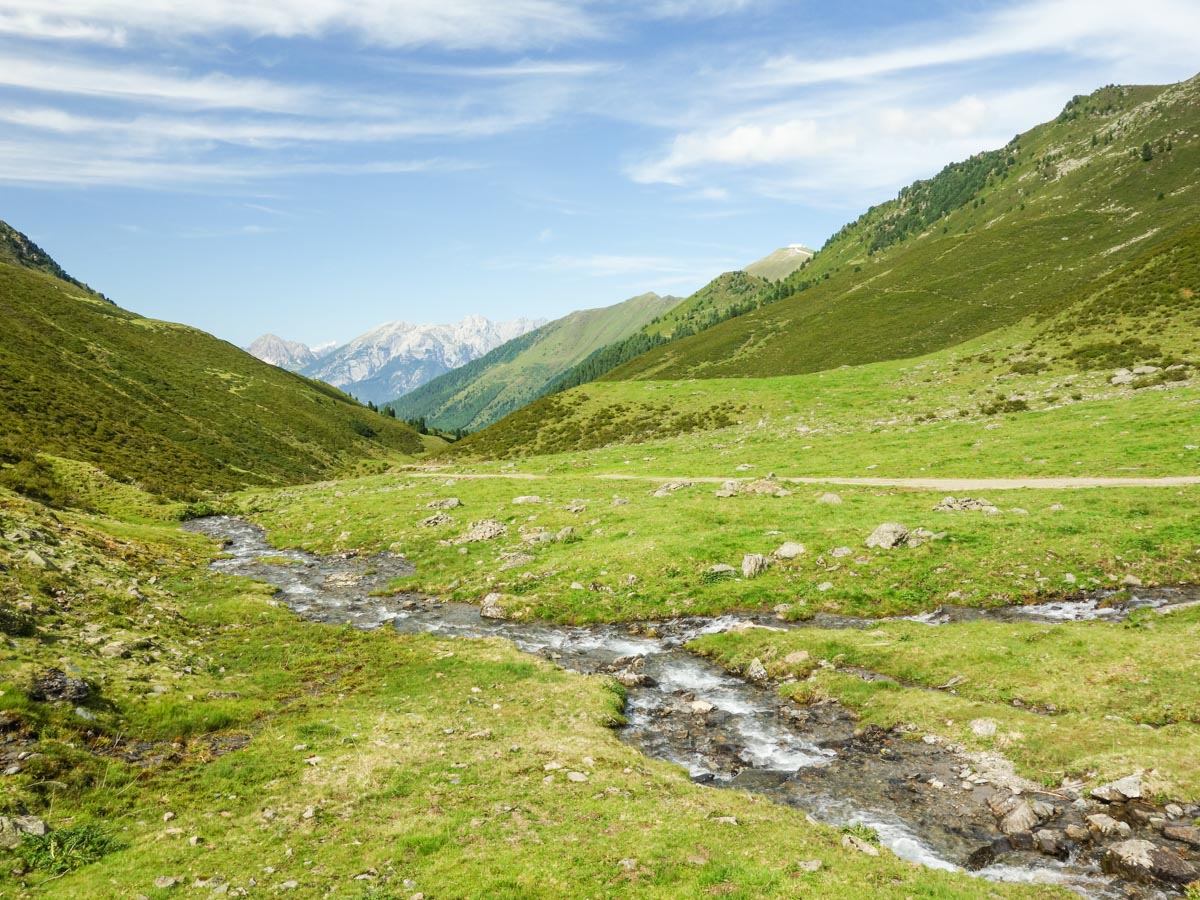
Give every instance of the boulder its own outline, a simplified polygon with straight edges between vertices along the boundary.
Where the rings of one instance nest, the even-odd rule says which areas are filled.
[[[1162,830],[1163,836],[1169,839],[1183,843],[1195,848],[1200,848],[1200,828],[1192,825],[1166,824]]]
[[[692,482],[680,480],[674,480],[665,483],[650,494],[654,497],[665,497],[679,490],[692,486]]]
[[[532,495],[514,497],[512,503],[516,505],[541,504],[545,502],[540,496]]]
[[[89,685],[82,679],[68,677],[61,669],[49,668],[35,678],[29,692],[29,697],[36,701],[54,701],[65,700],[73,702],[81,702],[87,699],[90,692]]]
[[[770,560],[762,554],[746,554],[743,559],[741,569],[744,578],[749,579],[754,578],[766,571],[770,564]]]
[[[1094,798],[1109,803],[1119,803],[1129,800],[1140,799],[1142,795],[1140,775],[1134,774],[1093,789],[1091,793]]]
[[[769,680],[769,676],[763,664],[760,659],[756,657],[751,662],[747,668],[746,673],[746,677],[750,680],[757,683],[763,683]]]
[[[484,597],[480,607],[480,616],[484,618],[502,620],[508,618],[508,613],[501,605],[502,595],[498,593],[490,593]]]
[[[1140,365],[1134,367],[1132,370],[1132,374],[1137,375],[1147,375],[1156,373],[1161,370],[1159,367],[1150,365]]]
[[[1039,820],[1037,815],[1028,802],[1022,801],[1003,817],[999,825],[1000,831],[1009,836],[1016,834],[1029,832],[1038,824]]]
[[[909,536],[909,531],[905,525],[898,523],[884,523],[877,527],[867,539],[865,544],[869,548],[876,548],[888,550],[904,546]]]
[[[1181,887],[1200,878],[1200,871],[1173,851],[1156,845],[1148,840],[1128,840],[1112,845],[1106,850],[1101,865],[1105,872],[1137,882],[1147,884],[1163,883]]]
[[[785,560],[790,560],[806,553],[806,549],[804,545],[793,541],[788,541],[783,544],[773,552],[772,556],[778,559]]]
[[[711,579],[730,577],[736,575],[737,570],[732,566],[724,563],[720,563],[707,567],[705,574]]]
[[[1119,369],[1110,379],[1110,384],[1115,385],[1127,385],[1133,383],[1136,377],[1132,372],[1126,369]]]
[[[439,512],[422,520],[418,524],[422,527],[440,527],[454,523],[454,518],[443,512]]]
[[[1127,823],[1119,821],[1105,814],[1094,814],[1086,817],[1090,828],[1101,836],[1107,837],[1120,836],[1127,836],[1131,834],[1132,829]]]
[[[843,502],[841,497],[835,493],[824,493],[815,501],[819,504],[832,505],[841,505]]]
[[[471,524],[467,532],[455,539],[454,544],[464,544],[468,543],[490,541],[507,534],[508,526],[493,520],[482,520]]]
[[[990,737],[995,735],[997,730],[997,723],[991,719],[982,718],[973,720],[969,724],[973,734],[978,737]]]
[[[426,505],[426,508],[434,510],[445,510],[457,508],[463,505],[459,498],[451,497],[432,501]]]

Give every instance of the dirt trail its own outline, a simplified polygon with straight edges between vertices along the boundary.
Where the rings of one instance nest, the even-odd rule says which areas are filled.
[[[777,479],[780,483],[904,488],[918,490],[957,492],[1026,489],[1072,489],[1133,487],[1176,488],[1200,485],[1200,476],[1128,477],[1038,477],[1016,478],[918,478],[830,477],[783,477]],[[580,476],[603,480],[661,482],[679,480],[701,483],[721,484],[727,481],[749,481],[753,478],[739,477],[655,475],[611,473]],[[480,479],[543,480],[553,476],[525,473],[479,473],[422,472],[409,474],[415,477],[471,480]]]

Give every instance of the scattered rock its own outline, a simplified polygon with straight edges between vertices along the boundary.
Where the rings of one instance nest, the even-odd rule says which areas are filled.
[[[824,493],[815,501],[819,504],[832,505],[841,505],[843,502],[841,497],[835,493]]]
[[[769,680],[769,676],[763,664],[760,659],[756,657],[751,662],[747,668],[746,673],[746,677],[750,680],[757,683],[763,683]]]
[[[127,658],[131,655],[129,649],[124,642],[117,641],[113,641],[100,648],[99,653],[107,658]]]
[[[1169,839],[1190,845],[1192,847],[1200,849],[1200,827],[1176,824],[1165,824],[1162,830],[1163,836]]]
[[[853,551],[851,548],[842,546],[833,548],[830,552],[830,556],[834,558],[844,558],[852,555]]]
[[[1023,801],[1004,816],[999,825],[1001,832],[1008,835],[1030,832],[1038,823],[1038,817],[1028,802]]]
[[[512,503],[515,505],[541,504],[545,502],[545,500],[539,496],[533,495],[526,495],[513,498]]]
[[[652,497],[665,497],[679,490],[692,486],[692,482],[679,480],[673,480],[665,483],[651,493]]]
[[[566,526],[558,531],[555,537],[555,541],[559,543],[573,543],[579,539],[575,528],[571,526]]]
[[[1132,374],[1137,375],[1147,375],[1156,373],[1161,370],[1159,367],[1150,365],[1141,365],[1133,368],[1132,370]]]
[[[705,701],[698,700],[692,702],[690,707],[691,711],[694,715],[705,715],[713,710],[715,707],[714,705]]]
[[[508,618],[508,613],[501,605],[502,595],[498,593],[489,593],[484,597],[480,607],[480,616],[484,618],[502,620]]]
[[[171,876],[160,876],[155,879],[154,885],[157,889],[169,889],[184,882],[182,878]]]
[[[812,860],[807,860],[796,862],[796,868],[801,871],[811,873],[819,871],[822,868],[823,864],[821,860],[814,859]]]
[[[1095,798],[1108,803],[1116,803],[1142,798],[1141,780],[1139,775],[1134,774],[1094,789],[1090,792]]]
[[[737,570],[732,566],[727,564],[719,563],[708,567],[705,574],[711,578],[717,578],[732,577],[736,575]]]
[[[990,719],[983,718],[972,720],[969,724],[973,734],[979,737],[990,737],[995,735],[997,730],[997,723]]]
[[[420,521],[419,524],[422,527],[439,527],[451,524],[455,521],[453,517],[445,513],[439,512]]]
[[[762,554],[746,554],[743,559],[741,568],[743,577],[749,579],[754,578],[766,571],[770,564],[770,560]]]
[[[1128,840],[1112,845],[1106,850],[1101,865],[1105,872],[1145,884],[1166,883],[1181,887],[1200,878],[1200,871],[1173,851],[1158,846],[1147,840]]]
[[[1143,584],[1142,580],[1137,576],[1130,574],[1126,574],[1122,580],[1122,584],[1129,587],[1141,587]]]
[[[952,496],[947,496],[937,506],[933,507],[933,511],[981,511],[987,514],[995,514],[1001,511],[988,500],[972,498],[956,498]]]
[[[1132,383],[1136,379],[1131,371],[1127,369],[1118,369],[1110,379],[1110,384],[1115,385],[1127,385]]]
[[[31,816],[8,817],[0,816],[0,850],[8,850],[15,849],[20,843],[24,835],[43,836],[50,831],[44,820],[37,817]]]
[[[464,505],[459,498],[452,497],[432,501],[427,504],[426,508],[434,510],[445,510],[458,508]]]
[[[581,499],[573,499],[565,508],[567,512],[578,514],[586,511],[587,505],[585,501]]]
[[[739,822],[735,816],[720,816],[713,819],[714,822],[727,825],[738,826]]]
[[[806,549],[804,545],[793,541],[788,541],[783,544],[773,552],[772,556],[778,559],[785,560],[790,560],[806,553]]]
[[[457,544],[489,541],[507,535],[508,527],[502,523],[492,520],[482,520],[471,524],[469,530],[453,541]]]
[[[855,850],[866,855],[875,857],[879,856],[879,849],[869,842],[853,834],[846,834],[842,836],[842,846],[847,849]]]
[[[576,771],[567,772],[567,779],[572,782],[578,783],[588,782],[588,776],[584,773]]]
[[[1088,815],[1087,820],[1091,829],[1103,837],[1128,836],[1132,830],[1128,824],[1117,820],[1105,814]]]
[[[61,669],[50,668],[35,677],[29,693],[30,698],[36,701],[63,701],[80,702],[88,698],[90,691],[89,685],[82,679],[68,677]]]
[[[867,539],[865,544],[869,548],[878,548],[888,550],[905,545],[909,535],[909,529],[900,523],[884,523],[877,527]]]
[[[804,663],[810,660],[810,653],[805,650],[801,650],[788,653],[783,660],[784,664],[790,666],[796,666]]]

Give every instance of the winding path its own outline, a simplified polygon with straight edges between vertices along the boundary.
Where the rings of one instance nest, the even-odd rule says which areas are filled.
[[[1175,488],[1200,486],[1200,476],[1126,477],[1038,477],[1016,478],[921,478],[829,477],[779,477],[779,483],[901,488],[905,489],[952,492],[1033,489],[1136,488]],[[711,476],[678,476],[608,473],[576,476],[601,480],[642,481],[659,483],[674,480],[684,480],[696,483],[722,484],[727,481],[748,481],[754,479]],[[445,471],[409,472],[410,476],[429,478],[535,480],[546,480],[556,476],[527,473],[464,473]]]

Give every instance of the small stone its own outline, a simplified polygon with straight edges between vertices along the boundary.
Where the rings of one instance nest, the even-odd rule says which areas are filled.
[[[716,578],[731,577],[736,575],[737,570],[733,567],[727,564],[720,563],[708,567],[706,574],[711,578]]]
[[[203,837],[198,835],[191,835],[188,840],[191,846],[195,847],[203,845],[205,841]]]
[[[971,721],[969,726],[975,736],[982,737],[990,737],[995,735],[997,730],[997,723],[991,719],[982,718]]]
[[[817,872],[822,868],[823,862],[820,860],[813,859],[815,860],[807,860],[796,862],[796,868],[802,871],[810,873]]]
[[[823,582],[817,586],[817,590],[821,592],[825,592],[833,588],[834,584],[831,582],[827,581]]]
[[[176,813],[169,811],[163,813],[162,818],[162,822],[169,822],[176,818]]]
[[[169,889],[181,883],[183,879],[173,876],[160,876],[156,878],[154,883],[156,888],[161,889]]]
[[[1131,834],[1131,828],[1127,823],[1116,820],[1105,814],[1088,815],[1087,820],[1090,826],[1094,831],[1102,836],[1109,837]]]
[[[746,673],[746,677],[750,680],[757,683],[762,683],[769,680],[769,676],[763,664],[760,659],[756,657],[751,662],[747,668]]]
[[[815,501],[819,504],[832,505],[841,505],[843,502],[841,497],[835,493],[824,493]]]
[[[875,857],[879,856],[879,849],[871,843],[853,834],[846,834],[842,836],[842,846],[847,849],[855,850],[866,855]]]
[[[567,772],[567,779],[572,782],[581,783],[588,781],[588,776],[584,773],[575,771]]]
[[[484,597],[479,611],[482,618],[502,620],[508,618],[508,612],[501,606],[502,595],[498,593],[490,593]]]
[[[737,826],[740,824],[737,818],[733,816],[720,816],[714,818],[713,821],[719,824]]]
[[[638,864],[636,859],[630,858],[624,858],[618,861],[618,867],[627,871],[632,871],[636,870]]]
[[[1028,802],[1022,801],[1001,820],[999,827],[1002,832],[1007,835],[1012,835],[1030,832],[1034,826],[1038,824],[1038,817]]]
[[[1167,816],[1172,819],[1178,819],[1183,817],[1184,812],[1181,806],[1171,803],[1164,806],[1164,811]]]
[[[690,707],[691,711],[694,715],[704,715],[712,711],[715,707],[714,705],[705,701],[698,700],[692,702]]]
[[[796,542],[788,541],[783,544],[773,552],[772,556],[778,559],[787,560],[791,560],[806,553],[806,549],[804,545]]]
[[[1165,824],[1162,829],[1163,836],[1169,839],[1190,845],[1192,847],[1200,849],[1200,828],[1192,825]]]
[[[893,549],[905,545],[909,536],[909,531],[907,527],[899,523],[884,523],[877,527],[867,539],[865,544],[869,548],[877,548],[887,550]]]
[[[769,559],[761,554],[746,554],[743,559],[742,564],[742,569],[743,577],[747,579],[754,578],[766,571],[770,564]]]
[[[545,502],[544,499],[539,496],[533,495],[515,497],[511,502],[515,505],[541,504]]]

